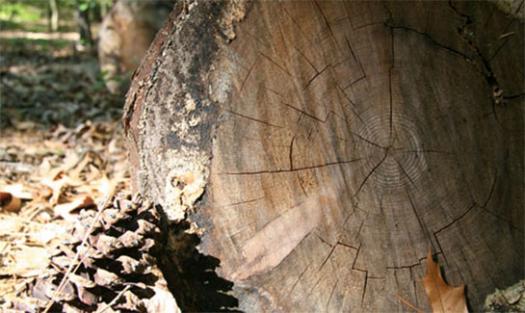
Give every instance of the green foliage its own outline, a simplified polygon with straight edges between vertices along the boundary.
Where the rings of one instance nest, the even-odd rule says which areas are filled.
[[[39,32],[44,32],[48,31],[49,0],[0,0],[0,30],[19,30]],[[112,0],[57,0],[57,4],[63,32],[76,30],[74,15],[76,10],[89,11],[94,21],[100,21],[102,17],[101,14],[107,12],[112,4]]]
[[[37,5],[42,3],[44,1],[31,1],[15,2],[4,0],[0,0],[0,20],[4,21],[8,21],[18,23],[31,22],[35,22],[44,17],[42,8]]]

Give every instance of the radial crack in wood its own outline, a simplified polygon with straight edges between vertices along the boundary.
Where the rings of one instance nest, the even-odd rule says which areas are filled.
[[[235,297],[240,309],[251,312],[280,311],[405,311],[407,302],[428,311],[423,283],[425,255],[430,247],[438,258],[451,285],[465,284],[467,297],[473,309],[480,310],[486,294],[524,277],[523,200],[524,34],[523,21],[504,14],[493,3],[467,2],[428,2],[288,1],[284,2],[191,2],[187,11],[170,21],[158,35],[134,80],[128,96],[125,116],[136,188],[162,205],[174,225],[188,225],[185,231],[201,238],[194,245],[203,257],[212,257],[220,278],[231,282],[233,287],[224,292]],[[182,264],[172,283],[188,286],[200,285]]]

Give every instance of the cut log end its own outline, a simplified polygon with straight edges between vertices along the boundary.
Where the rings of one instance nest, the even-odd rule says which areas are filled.
[[[220,276],[233,283],[231,293],[244,311],[402,311],[406,309],[399,297],[423,309],[429,309],[422,283],[426,253],[430,248],[444,266],[449,284],[467,284],[467,296],[474,309],[481,308],[483,297],[495,287],[495,282],[508,285],[523,274],[523,239],[523,192],[523,75],[515,68],[523,68],[523,30],[519,21],[504,15],[489,3],[422,3],[314,2],[196,3],[162,30],[136,76],[128,96],[126,118],[136,187],[162,205],[175,224],[187,225],[185,233],[199,234],[198,251],[192,258],[211,257]],[[191,279],[182,273],[190,269],[180,266],[177,280]],[[494,85],[502,92],[494,98]],[[500,36],[513,31],[511,38]]]

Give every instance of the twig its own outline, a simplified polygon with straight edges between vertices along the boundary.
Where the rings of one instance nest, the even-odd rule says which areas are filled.
[[[130,287],[132,286],[128,285],[121,291],[120,291],[114,299],[104,307],[100,310],[97,310],[96,313],[102,313],[105,311],[117,302],[120,298],[126,291],[130,289]]]
[[[29,211],[30,210],[26,211],[26,215],[29,214],[29,215],[28,218],[31,222],[38,214],[45,211],[49,209],[45,207],[35,206],[34,205],[33,212]],[[30,214],[28,213],[32,213]]]
[[[69,279],[70,274],[78,269],[79,264],[76,266],[79,259],[81,251],[82,251],[81,247],[83,247],[87,241],[88,238],[94,227],[98,222],[100,218],[102,212],[106,206],[109,201],[111,194],[108,194],[102,204],[98,206],[99,210],[96,215],[85,234],[83,239],[81,243],[78,248],[74,258],[70,264],[66,273],[60,283],[58,287],[53,294],[52,299],[48,303],[43,313],[48,313],[52,306],[55,302],[56,295],[60,293]],[[84,256],[82,259],[86,258]]]

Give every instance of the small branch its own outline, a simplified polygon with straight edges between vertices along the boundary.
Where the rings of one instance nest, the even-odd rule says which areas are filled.
[[[129,285],[128,285],[121,291],[119,293],[113,300],[100,310],[97,310],[96,313],[102,313],[113,306],[120,298],[125,292],[129,290],[131,286]]]
[[[104,201],[98,206],[99,210],[96,215],[88,229],[81,243],[78,248],[74,258],[69,265],[68,269],[55,292],[53,293],[53,297],[48,303],[43,313],[48,313],[52,306],[55,302],[56,295],[60,293],[69,279],[70,274],[78,269],[77,263],[80,257],[81,248],[86,244],[87,240],[93,229],[96,224],[99,220],[102,212],[108,203],[111,198],[111,193],[108,193]],[[84,260],[86,256],[81,259]]]

